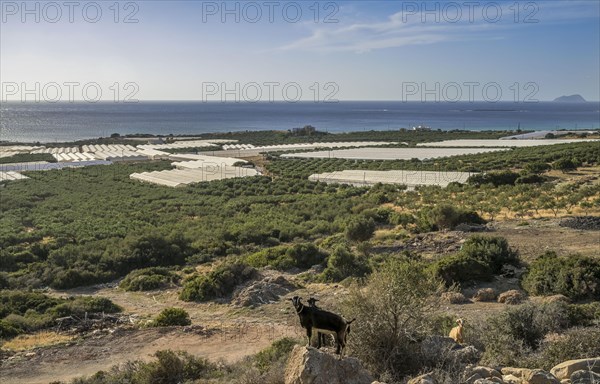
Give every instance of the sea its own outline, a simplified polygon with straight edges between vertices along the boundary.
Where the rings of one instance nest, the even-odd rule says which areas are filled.
[[[64,103],[6,102],[0,103],[0,141],[53,143],[105,137],[117,132],[122,135],[140,133],[162,135],[191,135],[212,132],[271,130],[286,130],[311,124],[320,131],[339,132],[409,129],[415,126],[427,126],[433,129],[450,130],[456,129],[473,130],[520,130],[600,129],[600,102],[574,103],[543,102],[529,103],[499,102],[495,103],[479,102],[462,102],[454,103],[383,101],[343,101],[332,103],[296,102],[223,103],[219,102],[152,102],[123,103],[102,102],[94,103]]]

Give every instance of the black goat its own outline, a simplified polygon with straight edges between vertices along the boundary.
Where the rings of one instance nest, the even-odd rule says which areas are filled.
[[[327,334],[319,332],[317,332],[317,342],[318,340],[317,348],[320,349],[322,345],[322,344],[326,344],[326,342],[325,338]],[[316,306],[316,302],[320,300],[313,297],[310,297],[307,301],[310,307],[321,309]]]
[[[308,344],[309,347],[313,329],[320,333],[333,334],[336,340],[336,354],[340,354],[340,359],[342,359],[347,339],[347,335],[350,331],[350,324],[356,320],[347,321],[341,316],[318,308],[314,306],[307,306],[302,303],[300,297],[295,296],[291,299],[300,320],[301,326],[307,330]]]

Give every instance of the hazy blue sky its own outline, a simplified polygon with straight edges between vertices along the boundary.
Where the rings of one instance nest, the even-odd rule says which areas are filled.
[[[265,101],[271,89],[275,99],[282,99],[284,85],[289,84],[286,97],[293,98],[298,88],[306,101],[315,98],[314,83],[319,83],[318,100],[330,95],[339,100],[388,100],[455,99],[458,91],[465,100],[471,91],[473,99],[494,98],[497,90],[502,90],[502,100],[553,99],[561,95],[579,93],[589,100],[600,100],[600,2],[596,0],[572,1],[551,0],[527,2],[504,1],[410,2],[403,1],[267,2],[136,1],[119,3],[116,8],[113,1],[80,2],[70,10],[64,3],[29,2],[24,10],[21,2],[2,1],[2,18],[0,26],[0,74],[5,98],[20,99],[23,85],[34,89],[37,81],[41,87],[57,82],[65,100],[68,89],[64,82],[81,83],[73,88],[76,100],[81,98],[83,84],[97,83],[104,99],[114,98],[112,84],[119,83],[121,99],[135,91],[135,98],[146,100],[199,100],[211,93],[211,100],[223,97],[222,82],[232,89],[240,82],[239,98],[255,99],[259,88]],[[52,98],[56,85],[46,87],[47,97]],[[126,83],[135,83],[139,90],[132,86],[124,89]],[[487,84],[488,96],[483,95],[483,87]],[[95,4],[100,4],[101,16],[97,13]],[[432,91],[425,96],[423,86]],[[267,86],[266,81],[281,84]],[[515,93],[515,82],[521,92]],[[207,83],[220,84],[211,88]]]

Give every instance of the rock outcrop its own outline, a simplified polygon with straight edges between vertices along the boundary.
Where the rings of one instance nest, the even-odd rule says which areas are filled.
[[[267,276],[257,281],[251,283],[234,294],[233,303],[237,305],[248,307],[253,307],[278,301],[283,296],[296,289],[296,286],[281,275],[277,276]]]
[[[436,382],[434,378],[429,374],[426,374],[419,376],[409,380],[407,384],[436,384]]]
[[[600,384],[600,374],[596,373],[592,371],[584,370],[574,372],[571,376],[570,379],[571,384]]]
[[[500,294],[498,297],[498,301],[499,303],[503,303],[511,305],[515,305],[520,304],[526,300],[526,297],[524,293],[518,290],[510,290]]]
[[[577,371],[592,371],[600,374],[600,357],[596,358],[574,360],[570,360],[557,365],[551,369],[551,373],[560,380],[570,379],[573,374]]]
[[[358,359],[351,357],[346,357],[342,360],[338,360],[338,356],[310,347],[300,346],[295,346],[288,361],[285,372],[285,384],[371,384],[374,380],[372,376],[362,366]]]
[[[474,302],[475,301],[486,302],[490,302],[495,301],[498,295],[495,289],[491,288],[481,288],[483,289],[479,289],[473,297]]]

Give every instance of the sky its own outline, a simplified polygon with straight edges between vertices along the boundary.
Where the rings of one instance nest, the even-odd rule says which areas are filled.
[[[462,100],[545,101],[564,95],[580,94],[587,100],[600,100],[600,0],[501,1],[284,1],[166,1],[26,2],[1,0],[0,5],[0,78],[2,85],[2,100],[66,101],[71,100],[216,100],[236,101],[305,100],[324,101],[347,100],[456,101]]]

